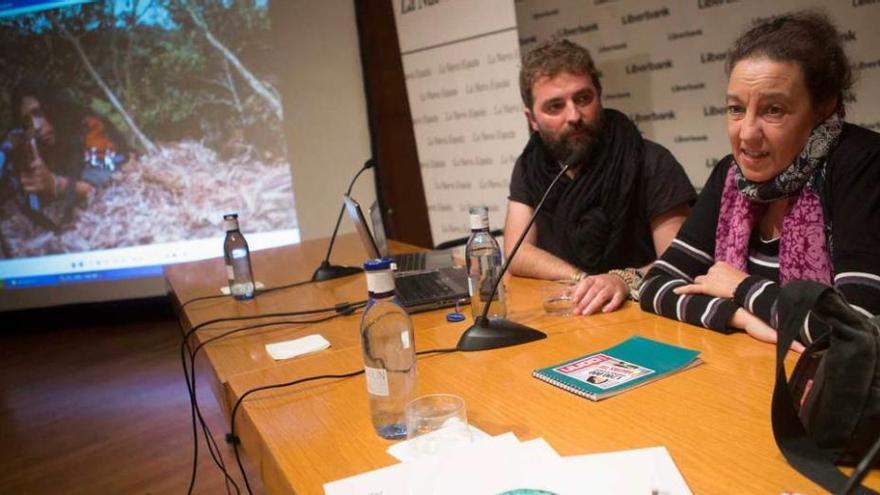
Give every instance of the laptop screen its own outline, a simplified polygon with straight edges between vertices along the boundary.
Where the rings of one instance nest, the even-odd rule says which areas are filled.
[[[344,195],[343,199],[348,216],[352,219],[361,241],[370,259],[376,259],[385,256],[380,250],[370,232],[360,206],[354,199],[347,195]]]
[[[385,233],[384,225],[380,208],[375,200],[368,209],[368,213],[370,217],[371,226],[374,239],[380,253],[387,255],[389,252],[387,239]]]

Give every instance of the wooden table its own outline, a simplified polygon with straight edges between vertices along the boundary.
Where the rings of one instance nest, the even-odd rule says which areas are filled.
[[[509,281],[511,319],[545,331],[549,337],[532,343],[488,351],[421,356],[418,363],[419,393],[454,393],[465,398],[470,423],[492,435],[513,431],[521,440],[543,437],[563,456],[665,445],[694,493],[822,493],[820,488],[790,468],[775,445],[770,424],[770,405],[774,373],[774,346],[759,343],[745,334],[725,335],[641,312],[632,302],[612,313],[588,317],[555,317],[542,314],[539,289],[543,282],[513,277]],[[265,485],[271,493],[321,494],[323,483],[396,463],[385,451],[392,443],[375,435],[370,422],[363,374],[354,378],[316,381],[289,388],[260,392],[245,399],[235,426],[246,454],[258,465]],[[293,325],[228,338],[206,346],[202,371],[227,407],[251,388],[322,374],[338,374],[363,368],[358,338],[358,314],[303,328]],[[701,351],[704,365],[595,404],[531,377],[531,370],[605,348],[635,334]],[[186,326],[224,315],[240,315],[310,308],[317,305],[362,299],[366,293],[363,275],[258,296],[255,301],[239,303],[227,299],[190,304],[180,316]],[[323,254],[324,243],[307,243],[254,254],[255,273],[270,286],[307,278]],[[223,283],[221,260],[168,268],[167,278],[179,301],[210,292]],[[468,323],[445,323],[445,309],[413,315],[417,351],[453,347]],[[312,333],[320,333],[333,343],[329,351],[277,363],[266,355],[264,344]],[[361,256],[351,236],[342,238],[333,259],[357,265]],[[880,488],[880,478],[875,471],[867,479],[870,486]],[[199,331],[199,342],[219,330]],[[234,328],[238,324],[221,324],[215,328]]]

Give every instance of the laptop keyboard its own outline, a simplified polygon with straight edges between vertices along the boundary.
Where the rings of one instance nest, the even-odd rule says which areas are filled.
[[[402,302],[407,303],[415,303],[428,300],[439,299],[443,297],[451,297],[455,295],[455,291],[447,285],[441,281],[439,272],[428,272],[416,275],[400,277],[395,278],[398,295]]]
[[[415,253],[409,253],[392,256],[397,266],[397,272],[403,272],[418,271],[425,270],[427,262],[427,252],[419,252]]]

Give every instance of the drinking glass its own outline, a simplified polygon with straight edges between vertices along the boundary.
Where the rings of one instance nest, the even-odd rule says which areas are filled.
[[[571,315],[574,306],[573,295],[577,283],[570,280],[557,280],[546,283],[541,289],[543,307],[546,314],[564,316]]]
[[[460,397],[449,394],[433,394],[419,397],[409,402],[405,408],[405,414],[407,430],[407,438],[410,442],[412,451],[417,457],[437,455],[471,443],[471,435],[468,424],[464,400]]]

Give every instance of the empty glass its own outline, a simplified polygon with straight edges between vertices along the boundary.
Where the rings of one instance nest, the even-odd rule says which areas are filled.
[[[549,282],[541,288],[543,306],[545,313],[552,315],[566,316],[571,314],[573,309],[573,293],[578,283],[570,280],[557,280]]]
[[[407,438],[410,442],[412,451],[416,457],[436,455],[471,443],[471,435],[468,424],[464,400],[457,396],[449,394],[434,394],[419,397],[409,402],[405,409],[405,413],[407,429]]]

